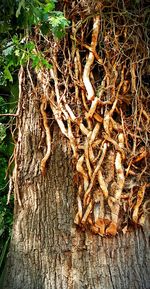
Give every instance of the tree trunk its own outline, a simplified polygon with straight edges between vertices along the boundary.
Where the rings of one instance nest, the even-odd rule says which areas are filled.
[[[28,66],[25,74],[21,67],[19,78],[20,91],[17,122],[18,136],[15,151],[14,185],[15,199],[13,234],[5,269],[2,289],[128,289],[150,289],[150,260],[149,239],[138,226],[133,230],[128,227],[129,220],[137,224],[142,224],[145,217],[144,204],[149,201],[148,184],[148,146],[147,142],[149,125],[148,108],[148,88],[143,85],[142,81],[148,57],[147,29],[143,37],[143,28],[138,21],[142,20],[146,21],[146,13],[140,18],[135,8],[134,14],[137,21],[132,20],[132,8],[136,7],[132,2],[128,14],[124,2],[116,1],[116,5],[107,6],[107,1],[87,1],[63,1],[65,13],[72,21],[64,42],[47,41],[46,57],[50,59],[53,66],[47,74],[44,69],[41,73],[37,73],[37,81]],[[38,52],[44,47],[37,41]],[[53,133],[52,138],[49,131]],[[136,179],[132,182],[134,175]],[[68,140],[63,135],[67,136]]]
[[[24,97],[20,103],[20,117],[18,121],[19,137],[18,148],[16,154],[18,191],[23,207],[20,207],[16,196],[15,204],[13,234],[5,271],[4,283],[1,289],[72,289],[70,288],[79,289],[85,288],[96,289],[127,289],[146,289],[150,288],[150,268],[149,264],[150,256],[150,252],[148,244],[144,235],[140,229],[126,233],[126,235],[120,234],[112,238],[104,238],[89,231],[83,231],[75,226],[73,222],[76,211],[76,206],[75,189],[73,185],[72,166],[67,143],[60,135],[58,128],[54,125],[53,146],[53,152],[45,176],[41,176],[40,168],[40,164],[42,157],[42,122],[39,110],[39,103],[35,96],[31,95],[29,90],[28,98]]]

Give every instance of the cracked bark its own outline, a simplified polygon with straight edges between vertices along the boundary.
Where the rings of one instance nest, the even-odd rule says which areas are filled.
[[[150,254],[149,245],[142,231],[138,229],[125,235],[121,235],[111,238],[103,238],[97,235],[93,235],[90,231],[84,232],[73,223],[76,211],[77,211],[75,189],[73,185],[71,158],[69,151],[67,142],[61,136],[57,126],[54,126],[52,152],[46,174],[43,178],[41,174],[40,169],[40,164],[44,154],[44,142],[42,132],[42,121],[40,113],[40,104],[37,98],[33,95],[29,93],[22,100],[21,113],[18,123],[18,129],[20,129],[20,136],[17,160],[18,178],[17,178],[20,197],[24,208],[19,207],[17,200],[15,200],[13,235],[4,273],[4,281],[1,289],[56,289],[60,288],[65,289],[127,289],[150,289],[150,265],[149,267]]]

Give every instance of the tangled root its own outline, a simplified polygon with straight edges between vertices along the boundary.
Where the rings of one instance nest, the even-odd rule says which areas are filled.
[[[90,228],[92,232],[103,236],[108,235],[115,236],[120,229],[124,232],[129,223],[142,224],[144,213],[143,204],[149,200],[148,188],[149,170],[148,160],[149,156],[149,147],[148,138],[150,126],[149,103],[149,87],[144,81],[148,64],[148,44],[149,40],[146,25],[144,27],[146,12],[134,11],[133,7],[127,7],[126,13],[124,13],[125,6],[117,3],[113,5],[102,1],[94,7],[89,5],[90,1],[74,1],[65,5],[66,17],[69,17],[72,24],[69,32],[62,42],[51,42],[50,47],[48,39],[45,45],[47,49],[44,56],[53,64],[50,72],[42,71],[42,76],[38,76],[39,82],[39,92],[41,96],[41,112],[46,135],[47,151],[41,163],[41,170],[45,175],[46,165],[50,155],[51,145],[50,129],[47,122],[46,109],[48,104],[63,135],[67,138],[72,149],[75,166],[75,170],[79,176],[79,180],[77,196],[77,205],[78,209],[74,222],[81,227]]]

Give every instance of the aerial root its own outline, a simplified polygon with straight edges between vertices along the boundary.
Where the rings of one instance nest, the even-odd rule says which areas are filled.
[[[40,109],[41,109],[42,119],[43,119],[43,123],[45,130],[46,136],[46,140],[47,150],[45,155],[41,161],[41,171],[43,176],[45,175],[46,171],[46,164],[50,156],[51,152],[51,135],[49,126],[47,116],[47,114],[45,110],[46,109],[45,104],[45,99],[43,98]]]
[[[49,75],[41,76],[39,92],[41,101],[41,114],[46,136],[46,153],[41,162],[41,172],[45,175],[46,165],[50,157],[51,145],[50,124],[48,120],[47,105],[52,110],[53,116],[59,127],[61,132],[67,139],[73,153],[72,157],[79,180],[77,195],[77,211],[74,222],[82,227],[89,228],[93,232],[102,236],[115,235],[128,226],[129,220],[137,224],[144,224],[145,213],[144,204],[149,200],[147,183],[150,169],[148,160],[149,154],[148,134],[150,127],[148,104],[149,89],[141,83],[148,57],[146,44],[143,39],[144,50],[141,50],[140,39],[136,33],[136,29],[134,25],[127,25],[129,19],[122,18],[122,27],[118,26],[120,14],[116,15],[113,5],[110,9],[111,19],[108,19],[102,9],[97,10],[84,21],[83,16],[84,11],[81,11],[81,20],[76,22],[74,14],[72,21],[71,35],[67,34],[65,41],[52,43],[49,53],[52,64]],[[139,38],[139,44],[136,38],[136,47],[134,43],[134,34]],[[138,24],[138,16],[134,15]],[[143,32],[140,24],[142,38]]]
[[[41,167],[40,165],[42,175],[44,176],[46,173],[46,164],[50,156],[51,152],[51,136],[50,129],[49,125],[46,111],[48,99],[49,91],[49,74],[43,70],[39,70],[37,76],[37,78],[39,82],[40,90],[39,92],[41,96],[41,100],[40,111],[42,116],[43,124],[45,130],[46,138],[46,153],[41,161]]]
[[[86,62],[84,69],[83,76],[83,80],[85,87],[87,91],[87,99],[91,101],[94,99],[95,95],[93,87],[90,80],[90,73],[91,67],[94,61],[94,55],[92,51],[94,51],[96,50],[97,42],[98,37],[100,28],[100,17],[98,14],[93,20],[93,29],[92,36],[91,49],[91,53],[90,51],[87,59]]]

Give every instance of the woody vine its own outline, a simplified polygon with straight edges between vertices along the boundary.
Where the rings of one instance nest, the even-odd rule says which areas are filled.
[[[51,145],[52,141],[49,114],[50,109],[62,133],[67,139],[72,151],[74,168],[77,190],[77,210],[74,220],[75,224],[102,236],[114,236],[120,231],[127,232],[129,224],[144,225],[150,209],[149,188],[149,134],[150,126],[149,103],[149,88],[143,79],[149,73],[145,69],[149,67],[149,42],[148,31],[145,25],[148,15],[137,10],[135,5],[129,7],[114,1],[110,5],[108,1],[83,1],[64,1],[63,6],[65,17],[70,20],[70,25],[64,39],[60,40],[39,34],[39,28],[35,29],[33,35],[29,38],[37,45],[33,48],[35,54],[44,49],[43,53],[47,63],[51,64],[51,68],[43,67],[35,68],[36,82],[32,75],[32,70],[30,62],[26,67],[21,66],[19,74],[19,99],[23,98],[25,77],[26,75],[31,83],[32,91],[40,101],[40,111],[45,132],[45,143],[46,149],[43,153],[43,158],[41,162],[41,174],[45,176],[51,152]],[[22,205],[17,187],[15,190],[19,204]],[[17,161],[16,161],[14,177],[17,178]],[[17,157],[17,143],[15,153]],[[19,114],[19,106],[17,116]]]

